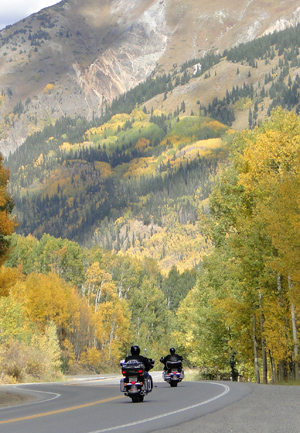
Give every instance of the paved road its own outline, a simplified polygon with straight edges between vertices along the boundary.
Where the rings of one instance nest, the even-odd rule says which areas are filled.
[[[164,430],[164,433],[194,432],[209,433],[224,433],[228,432],[239,433],[287,433],[300,433],[299,405],[300,401],[300,389],[296,387],[283,387],[224,382],[182,382],[175,389],[160,380],[160,373],[153,372],[154,380],[156,385],[152,393],[146,396],[143,403],[133,403],[119,392],[119,377],[94,380],[78,380],[71,383],[57,384],[35,384],[16,387],[20,391],[30,393],[34,400],[24,405],[0,409],[0,433],[101,433],[112,431],[118,433],[147,433]]]
[[[172,428],[167,428],[162,431],[158,430],[152,433],[255,433],[300,433],[300,386],[284,386],[266,385],[248,384],[252,391],[246,397],[236,402],[231,405],[211,414],[207,414],[199,418]]]

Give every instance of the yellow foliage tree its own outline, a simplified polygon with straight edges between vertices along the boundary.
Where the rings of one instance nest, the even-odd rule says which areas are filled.
[[[45,87],[43,91],[44,91],[45,94],[49,94],[54,90],[55,86],[53,84],[49,83],[45,86]]]
[[[79,325],[79,298],[74,288],[61,279],[56,273],[48,274],[50,275],[30,273],[24,281],[20,281],[16,284],[14,292],[18,301],[24,303],[25,311],[29,319],[35,323],[39,330],[45,331],[47,325],[52,321],[56,325],[59,332],[60,342],[64,337],[65,332]]]
[[[287,365],[289,358],[293,356],[296,376],[298,371],[298,311],[300,307],[300,276],[298,271],[300,263],[297,252],[299,247],[300,223],[299,215],[300,189],[300,120],[298,115],[279,109],[271,113],[271,118],[255,130],[242,132],[236,139],[232,165],[226,171],[210,198],[211,210],[217,221],[212,232],[219,254],[225,251],[225,247],[229,248],[230,254],[226,266],[233,266],[231,276],[236,275],[237,298],[232,288],[229,292],[229,302],[219,298],[216,304],[224,317],[230,329],[236,331],[233,340],[235,348],[243,348],[239,343],[243,341],[242,333],[237,331],[239,320],[243,319],[250,336],[252,332],[252,356],[255,361],[255,380],[260,381],[259,353],[262,357],[263,381],[267,381],[267,359],[271,359],[272,372],[275,374],[280,365]],[[246,360],[247,355],[246,344],[243,351]]]
[[[287,289],[285,295],[289,305],[291,321],[291,329],[285,332],[287,344],[290,338],[288,336],[291,330],[292,336],[293,358],[298,363],[298,348],[297,311],[300,307],[300,274],[299,269],[300,261],[299,256],[296,252],[300,245],[298,240],[300,235],[300,144],[299,140],[300,132],[300,119],[293,113],[288,113],[279,108],[261,130],[250,135],[250,139],[246,140],[245,147],[241,161],[239,181],[248,197],[254,204],[253,217],[257,223],[264,227],[269,237],[278,254],[268,260],[268,265],[287,280]],[[269,338],[266,343],[271,345],[273,339]],[[279,355],[273,352],[274,358],[278,359]],[[280,286],[280,297],[284,296]],[[298,367],[294,371],[298,376]],[[288,353],[288,346],[284,351]]]
[[[103,294],[105,296],[107,290],[106,286],[112,279],[111,275],[100,268],[99,262],[95,262],[87,269],[87,279],[85,285],[85,289],[89,305],[90,304],[94,304],[96,313],[98,306],[102,299]]]
[[[128,308],[127,301],[120,299],[117,294],[115,285],[112,283],[104,283],[102,286],[102,301],[99,303],[95,318],[96,330],[96,336],[101,352],[101,364],[117,365],[120,359],[122,349],[131,341],[130,322],[130,313]]]
[[[12,294],[8,296],[2,297],[0,299],[0,344],[13,339],[21,339],[25,340],[31,323],[27,319],[22,303],[16,300]]]
[[[20,279],[21,275],[18,269],[16,268],[7,268],[1,265],[0,270],[0,297],[3,296],[9,296],[10,293],[17,281]]]
[[[117,366],[121,357],[121,353],[123,353],[125,348],[129,345],[132,338],[132,334],[130,330],[130,314],[126,300],[121,300],[116,296],[110,296],[110,299],[101,303],[96,314],[96,335],[101,351],[101,361],[102,365]]]

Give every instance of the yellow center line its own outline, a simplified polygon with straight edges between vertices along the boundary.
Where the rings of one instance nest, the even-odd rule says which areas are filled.
[[[83,408],[88,407],[95,405],[104,403],[118,399],[123,398],[123,394],[122,396],[114,397],[89,403],[84,404],[71,407],[63,409],[56,410],[54,411],[37,414],[24,417],[16,418],[8,420],[2,421],[0,421],[0,424],[5,424],[10,423],[27,420],[42,417],[48,416],[52,415],[66,412],[76,410]]]

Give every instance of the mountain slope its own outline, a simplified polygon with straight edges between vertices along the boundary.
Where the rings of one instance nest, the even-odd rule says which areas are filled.
[[[300,61],[299,45],[300,30],[299,26],[269,35],[226,51],[223,56],[211,55],[201,59],[201,70],[193,71],[199,59],[184,63],[177,74],[153,77],[113,101],[106,116],[89,121],[83,117],[72,118],[63,117],[43,130],[32,135],[5,161],[11,170],[10,189],[16,204],[15,210],[20,222],[19,233],[33,234],[39,238],[45,233],[79,242],[84,245],[101,245],[108,249],[156,259],[164,270],[169,270],[175,263],[183,270],[187,267],[196,266],[207,249],[203,235],[203,225],[199,218],[198,211],[206,208],[206,201],[217,173],[219,162],[226,158],[233,132],[227,125],[241,123],[253,128],[277,106],[299,112],[300,79],[299,75]],[[196,87],[201,90],[211,86],[217,90],[211,102],[200,99],[194,103],[195,114],[189,112],[191,98],[185,103],[189,88],[191,97],[200,97]],[[169,107],[163,111],[152,109],[155,105]],[[223,87],[213,85],[220,80],[224,81]]]
[[[143,257],[152,257],[160,263],[162,269],[168,270],[176,263],[182,270],[196,266],[207,249],[198,220],[198,207],[204,206],[221,161],[227,154],[225,134],[230,142],[230,131],[228,127],[207,117],[175,117],[155,111],[150,115],[136,109],[130,114],[118,114],[102,125],[90,127],[82,120],[72,121],[66,119],[27,140],[8,160],[11,169],[10,190],[15,202],[15,210],[20,224],[18,232],[25,235],[32,234],[38,238],[47,233],[58,238],[67,238],[89,247],[96,245],[115,251],[126,252]],[[72,141],[72,132],[82,128],[82,140]]]
[[[274,0],[266,2],[256,0],[200,2],[196,0],[188,0],[184,3],[180,0],[134,0],[130,2],[123,0],[64,0],[58,4],[31,16],[0,32],[0,85],[2,92],[0,99],[0,150],[5,155],[17,148],[29,134],[40,129],[62,116],[82,115],[90,119],[103,113],[112,99],[134,87],[152,74],[175,72],[179,65],[193,58],[201,58],[206,52],[221,52],[239,43],[254,39],[268,32],[295,25],[299,22],[300,10],[297,0],[287,1]],[[212,95],[212,88],[204,91],[207,101]]]

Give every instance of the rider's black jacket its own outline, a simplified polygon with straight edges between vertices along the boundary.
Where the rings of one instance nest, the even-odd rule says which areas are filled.
[[[161,358],[160,361],[160,363],[161,361],[164,365],[166,369],[166,363],[167,361],[171,361],[175,362],[178,361],[182,361],[183,359],[183,357],[175,353],[176,354],[170,354],[166,356]]]
[[[145,370],[148,371],[152,368],[153,368],[153,364],[150,359],[141,355],[130,355],[125,358],[125,363],[129,361],[130,360],[136,360],[143,363],[145,366]]]

